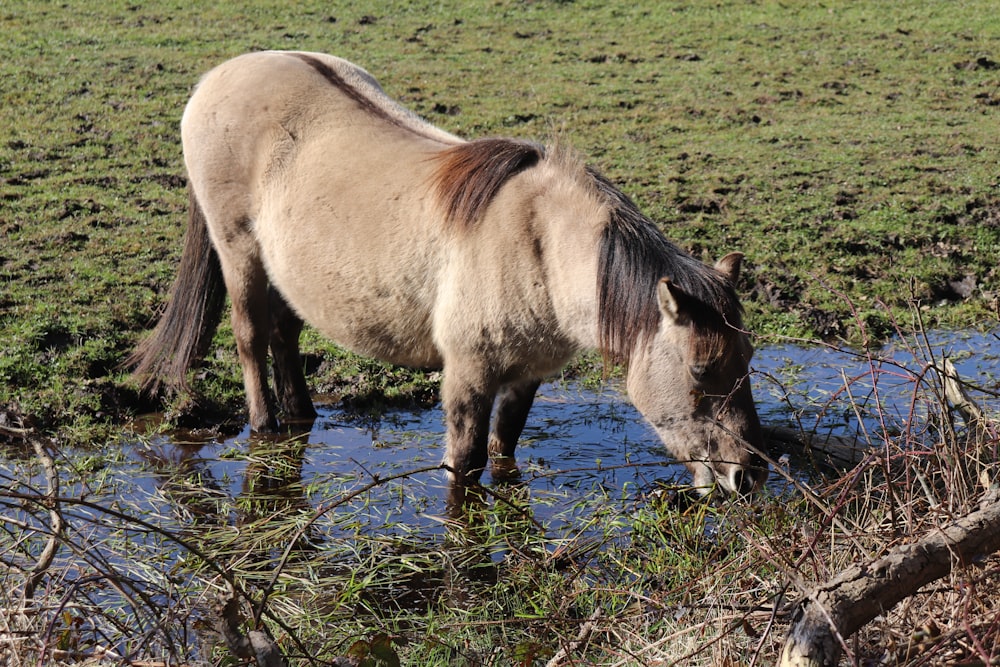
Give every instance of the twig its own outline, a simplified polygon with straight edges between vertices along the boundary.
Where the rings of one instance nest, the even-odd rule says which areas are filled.
[[[843,641],[880,614],[884,614],[898,603],[924,586],[945,576],[956,567],[963,567],[979,558],[1000,550],[1000,504],[995,502],[957,520],[948,526],[930,531],[916,542],[898,545],[876,561],[851,566],[829,581],[817,586],[802,600],[784,645],[779,663],[781,667],[831,667],[838,664]]]
[[[943,379],[946,399],[962,416],[968,425],[980,427],[986,425],[986,418],[983,412],[965,389],[954,365],[946,356],[942,364],[943,368],[936,369]]]
[[[24,588],[24,596],[26,600],[32,599],[36,588],[53,562],[65,527],[65,523],[60,511],[59,497],[59,479],[54,462],[47,452],[43,443],[37,439],[33,439],[32,444],[36,454],[45,471],[47,490],[44,503],[49,509],[49,515],[52,529],[48,541],[26,581]]]
[[[264,632],[253,630],[244,635],[239,628],[239,599],[232,589],[226,602],[216,606],[213,611],[217,614],[216,625],[219,632],[234,655],[245,660],[254,659],[259,667],[287,667],[287,663],[277,646]]]
[[[51,503],[72,505],[90,509],[123,520],[166,538],[197,557],[206,567],[218,575],[234,590],[250,604],[254,606],[254,600],[250,593],[240,586],[231,572],[211,558],[191,541],[143,519],[126,513],[122,511],[80,498],[55,496],[49,499],[49,503],[40,495],[8,491],[4,494],[8,498],[44,505]],[[281,628],[300,651],[308,655],[307,649],[301,642],[295,630],[279,617],[261,606],[260,616],[265,616]]]
[[[602,610],[598,607],[581,627],[575,640],[563,647],[546,663],[546,667],[558,667],[563,664],[570,654],[576,651],[587,642],[596,628],[596,623],[603,615]]]
[[[786,451],[791,447],[797,454],[813,457],[813,452],[818,451],[827,457],[827,463],[835,468],[840,466],[851,467],[861,462],[871,449],[857,437],[848,437],[829,434],[825,436],[814,434],[783,426],[769,425],[763,428],[766,440],[774,447]]]
[[[3,434],[23,439],[26,438],[34,433],[33,429],[29,428],[22,428],[10,426],[4,424],[0,424],[0,434]]]

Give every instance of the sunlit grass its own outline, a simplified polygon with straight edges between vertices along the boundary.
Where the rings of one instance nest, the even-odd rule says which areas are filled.
[[[179,253],[186,200],[178,128],[181,111],[200,74],[230,56],[260,48],[308,49],[336,53],[365,65],[400,101],[447,129],[470,137],[499,134],[546,140],[559,135],[617,182],[682,246],[709,261],[737,248],[746,253],[743,291],[751,330],[768,334],[860,338],[840,295],[850,295],[877,337],[892,333],[883,303],[898,320],[912,298],[921,301],[928,325],[978,326],[993,319],[998,238],[995,168],[1000,144],[991,115],[998,99],[994,57],[1000,26],[989,2],[965,2],[958,8],[909,1],[878,8],[857,4],[691,3],[503,2],[474,6],[464,2],[287,5],[263,1],[183,7],[170,3],[19,3],[0,12],[4,35],[0,118],[8,132],[0,147],[3,178],[0,265],[0,404],[46,430],[79,440],[106,437],[113,422],[158,406],[137,396],[119,366],[163,303]],[[436,377],[399,371],[347,356],[309,332],[305,351],[328,362],[312,368],[317,389],[364,403],[432,402]],[[224,324],[197,385],[216,412],[238,412],[242,403],[230,332]],[[576,369],[599,378],[601,370],[586,362]]]

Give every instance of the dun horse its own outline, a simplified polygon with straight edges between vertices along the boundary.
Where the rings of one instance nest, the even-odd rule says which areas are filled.
[[[275,430],[279,411],[290,420],[315,417],[299,356],[298,339],[304,321],[343,347],[395,364],[443,369],[442,398],[447,424],[445,460],[455,481],[476,480],[492,456],[512,457],[539,383],[582,350],[599,349],[607,361],[626,364],[628,395],[674,455],[692,471],[696,486],[746,494],[762,484],[767,466],[755,452],[763,442],[747,375],[752,348],[741,326],[741,308],[734,290],[742,255],[732,252],[711,268],[672,245],[624,194],[564,149],[508,139],[464,140],[429,125],[390,99],[367,72],[338,57],[304,52],[259,52],[235,58],[205,75],[185,110],[181,129],[190,193],[190,216],[179,271],[161,320],[130,360],[145,390],[187,390],[186,372],[206,353],[228,293],[252,430]],[[273,356],[274,396],[267,385],[267,349]]]

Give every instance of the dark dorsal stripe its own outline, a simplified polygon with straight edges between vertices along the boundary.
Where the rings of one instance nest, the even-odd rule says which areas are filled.
[[[287,55],[297,58],[310,66],[328,81],[332,85],[338,89],[368,113],[397,127],[417,135],[437,139],[423,132],[418,121],[411,124],[405,122],[404,117],[392,114],[345,80],[338,72],[320,59],[308,53],[290,52]]]
[[[366,111],[371,114],[398,126],[402,127],[400,120],[394,117],[349,83],[335,70],[322,60],[308,53],[290,52],[286,55],[297,58],[310,66],[337,88]]]
[[[516,174],[537,164],[543,156],[543,149],[535,144],[511,139],[489,138],[464,143],[448,148],[434,157],[439,163],[432,177],[433,187],[443,207],[447,222],[452,225],[467,227],[478,221],[504,184]]]
[[[588,170],[609,207],[609,221],[602,234],[599,252],[598,281],[599,345],[606,361],[627,363],[637,345],[656,333],[661,317],[656,287],[662,278],[667,277],[688,296],[684,311],[695,329],[694,343],[703,349],[720,346],[735,327],[741,326],[741,308],[734,286],[718,271],[692,257],[666,239],[651,221],[642,214],[631,200],[599,173]]]
[[[434,187],[443,206],[448,223],[467,227],[480,218],[500,189],[513,175],[536,164],[543,155],[542,149],[535,144],[509,139],[484,139],[455,145],[435,156],[440,162],[432,178]],[[421,134],[418,128],[405,123],[398,117],[391,114],[349,83],[334,69],[320,59],[308,53],[291,52],[287,54],[307,64],[364,110],[372,115],[416,134]]]

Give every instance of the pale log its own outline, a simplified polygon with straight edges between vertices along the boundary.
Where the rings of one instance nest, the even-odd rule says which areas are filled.
[[[837,665],[846,639],[863,626],[927,584],[947,575],[955,567],[964,567],[979,558],[1000,550],[1000,501],[992,494],[992,498],[978,510],[939,530],[934,531],[916,542],[895,548],[888,555],[869,564],[852,567],[833,579],[813,589],[797,609],[779,661],[779,667],[833,667]]]

